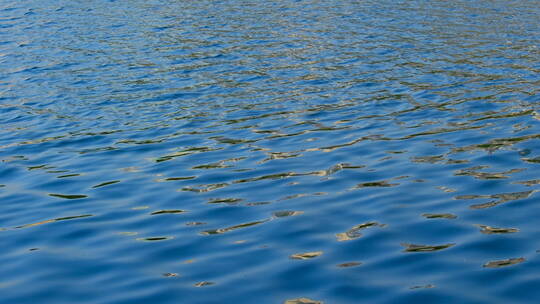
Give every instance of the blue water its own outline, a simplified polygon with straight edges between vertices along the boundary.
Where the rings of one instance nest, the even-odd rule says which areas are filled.
[[[125,1],[5,0],[0,4],[0,303],[502,303],[540,303],[540,25],[539,1],[310,0],[240,1]]]

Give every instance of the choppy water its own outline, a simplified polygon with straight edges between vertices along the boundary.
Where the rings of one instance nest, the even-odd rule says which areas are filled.
[[[540,299],[540,106],[540,6],[538,1],[387,1],[247,1],[239,0],[217,1],[0,1],[0,137],[0,303],[286,303],[480,303],[538,303]]]

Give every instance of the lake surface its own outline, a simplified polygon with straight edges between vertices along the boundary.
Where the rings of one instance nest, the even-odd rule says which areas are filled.
[[[337,1],[333,0],[281,1],[97,1],[4,1],[0,2],[0,303],[497,303],[536,303],[540,302],[540,6],[538,1],[421,1]]]

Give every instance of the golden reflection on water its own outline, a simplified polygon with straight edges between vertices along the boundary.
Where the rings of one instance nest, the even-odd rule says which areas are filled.
[[[503,260],[490,261],[483,265],[484,268],[496,268],[508,266],[518,264],[524,262],[525,262],[526,259],[522,257],[518,258],[511,258]]]
[[[472,209],[482,209],[494,207],[501,204],[530,197],[531,195],[540,190],[531,190],[529,191],[524,191],[507,193],[503,193],[488,195],[462,195],[456,196],[453,198],[460,200],[478,199],[485,198],[494,198],[499,200],[492,201],[485,203],[478,204],[474,204],[469,207]]]
[[[422,216],[428,219],[435,219],[439,218],[450,219],[456,219],[457,217],[456,215],[448,213],[435,214],[431,213],[424,213],[426,214],[422,214]]]
[[[356,239],[362,236],[362,235],[359,231],[367,228],[374,227],[384,227],[387,225],[376,223],[378,222],[369,222],[361,224],[360,224],[353,227],[347,231],[343,233],[340,233],[336,234],[337,240],[340,241],[347,241]]]
[[[137,207],[133,207],[130,209],[135,210],[143,210],[151,208],[148,206],[135,206]]]
[[[342,263],[337,265],[337,267],[344,268],[359,266],[363,263],[357,262],[345,262],[347,263]]]
[[[296,298],[298,299],[293,299],[287,300],[282,304],[324,304],[324,302],[315,300],[308,298]]]
[[[216,284],[213,282],[207,281],[203,281],[201,282],[195,283],[194,286],[197,287],[201,287],[210,286]]]
[[[297,253],[290,256],[291,259],[297,259],[302,260],[314,258],[319,256],[323,254],[323,252],[321,251],[314,251],[316,252],[313,252]]]
[[[486,234],[495,234],[514,233],[519,232],[519,229],[515,228],[498,228],[485,225],[476,224],[478,225],[475,225],[481,228],[480,232]]]
[[[27,228],[36,226],[49,223],[61,221],[68,220],[83,218],[94,216],[91,214],[84,214],[86,215],[71,216],[58,218],[46,220],[39,222],[24,225],[15,227],[16,228]]]
[[[526,186],[530,186],[539,185],[540,183],[540,179],[537,179],[533,180],[526,181],[512,182],[515,184],[522,184]]]

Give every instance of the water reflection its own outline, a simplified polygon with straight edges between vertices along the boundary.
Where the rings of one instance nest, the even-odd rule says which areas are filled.
[[[27,228],[45,224],[50,223],[61,221],[76,219],[90,217],[94,215],[88,214],[84,214],[86,215],[81,215],[73,216],[63,217],[52,219],[42,221],[34,223],[22,225],[23,226],[17,226],[14,228]]]
[[[385,225],[384,224],[380,224],[376,222],[368,222],[366,223],[360,224],[353,227],[347,231],[343,233],[340,233],[336,234],[337,240],[340,241],[346,241],[353,240],[362,236],[362,235],[359,231],[367,228],[374,227],[385,227]]]
[[[271,219],[267,219],[265,220],[255,221],[236,225],[224,228],[214,229],[202,231],[201,234],[206,235],[220,234],[232,231],[238,229],[245,228],[261,224],[269,221]]]
[[[301,260],[310,259],[317,257],[323,254],[323,252],[321,251],[315,251],[317,252],[313,252],[297,253],[290,256],[291,259],[297,259]]]
[[[287,300],[283,303],[286,304],[322,304],[325,302],[313,300],[308,298],[298,298],[296,299]]]
[[[441,245],[425,245],[411,244],[403,243],[402,246],[406,247],[404,251],[407,252],[428,252],[437,251],[441,250],[446,249],[455,245],[454,243],[445,244]]]
[[[450,219],[456,219],[457,217],[456,215],[448,213],[434,214],[430,213],[426,213],[421,215],[428,219],[435,219],[439,218]]]
[[[359,266],[363,263],[357,262],[348,262],[346,263],[342,263],[337,265],[338,267],[345,268]]]
[[[203,282],[199,282],[193,285],[196,287],[201,287],[213,285],[215,284],[214,282],[202,281]]]
[[[519,229],[515,228],[498,228],[485,225],[476,225],[481,228],[480,232],[486,234],[491,234],[510,233],[514,233],[519,232]]]
[[[50,193],[49,196],[61,198],[66,199],[77,199],[86,198],[89,196],[85,195],[79,195],[73,194],[75,195],[62,194],[58,194]]]
[[[526,260],[523,258],[512,258],[508,259],[495,261],[491,261],[483,265],[483,267],[490,268],[496,268],[508,266],[524,262]]]
[[[160,211],[155,211],[151,213],[151,215],[168,214],[174,214],[187,212],[184,210],[158,210]]]

